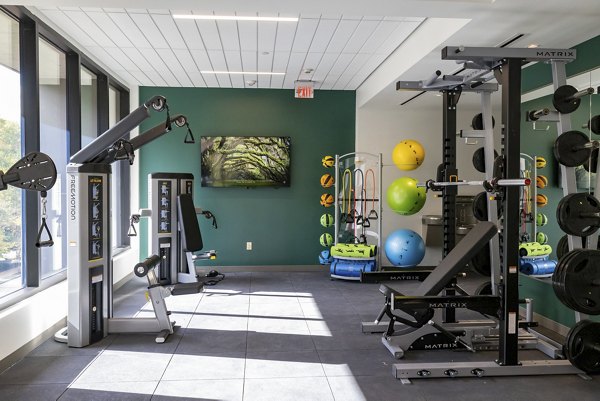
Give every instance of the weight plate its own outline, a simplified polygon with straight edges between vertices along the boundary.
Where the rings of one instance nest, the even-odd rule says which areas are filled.
[[[489,242],[488,245],[484,246],[472,259],[470,264],[473,269],[474,270],[481,275],[489,277],[491,274],[490,249]]]
[[[557,258],[560,260],[563,256],[569,252],[568,243],[568,236],[564,234],[559,240],[557,244],[556,250]]]
[[[575,325],[569,332],[567,336],[564,348],[565,355],[574,366],[589,374],[600,373],[600,323],[587,320],[582,320]]]
[[[493,176],[496,177],[503,177],[504,171],[504,160],[503,156],[497,156],[494,161]]]
[[[583,165],[586,171],[590,172],[595,173],[597,172],[598,154],[599,150],[598,149],[594,149],[591,153],[590,158],[586,160],[586,161]]]
[[[569,100],[565,100],[577,93],[577,89],[572,86],[568,85],[563,85],[558,88],[554,93],[553,98],[553,106],[561,113],[567,114],[573,112],[579,107],[581,100],[580,98]]]
[[[573,251],[566,253],[559,261],[552,276],[553,289],[558,299],[566,306],[573,309],[571,302],[567,297],[564,286],[565,281],[564,276],[566,271],[565,266],[567,266],[570,260],[579,253],[582,249],[578,249]]]
[[[492,286],[491,281],[485,281],[476,288],[474,292],[474,295],[492,295]]]
[[[600,134],[600,115],[596,115],[589,120],[588,124],[588,128],[595,134]]]
[[[485,159],[484,148],[480,147],[473,153],[472,162],[475,169],[480,172],[485,172]],[[499,156],[496,150],[494,150],[494,157],[495,159]]]
[[[487,202],[487,197],[489,196],[489,192],[483,191],[474,196],[473,201],[473,214],[476,219],[480,221],[488,221]],[[502,208],[501,202],[497,202],[497,214],[498,218],[501,216]]]
[[[584,193],[574,193],[566,196],[559,202],[556,213],[557,221],[561,229],[567,234],[579,236],[588,236],[596,232],[600,226],[600,201],[590,194]]]
[[[567,302],[574,310],[591,315],[600,315],[600,271],[597,267],[600,262],[600,251],[596,250],[585,249],[581,250],[564,264],[560,285]]]
[[[583,164],[590,158],[591,152],[591,148],[582,148],[583,145],[587,144],[590,140],[587,135],[580,131],[567,131],[557,137],[554,143],[553,150],[555,158],[562,164],[568,167],[575,167]]]
[[[472,122],[472,128],[476,130],[482,130],[484,129],[483,124],[483,118],[482,113],[478,113],[473,117]],[[495,120],[493,116],[492,117],[492,128],[496,127],[495,126]]]

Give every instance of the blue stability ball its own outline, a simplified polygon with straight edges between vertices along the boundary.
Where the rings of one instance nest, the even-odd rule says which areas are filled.
[[[409,229],[400,229],[391,233],[388,237],[385,243],[385,253],[390,262],[395,266],[400,267],[412,267],[417,265],[423,260],[425,253],[425,245],[423,240],[419,234]]]

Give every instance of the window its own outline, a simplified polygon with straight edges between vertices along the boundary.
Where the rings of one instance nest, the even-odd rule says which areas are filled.
[[[81,147],[83,148],[93,141],[98,135],[98,94],[97,75],[93,73],[86,68],[82,66],[80,70],[81,118]]]
[[[19,31],[19,23],[7,15],[0,11],[0,79],[2,90],[2,96],[0,96],[0,169],[5,171],[21,158],[22,151],[20,122],[21,118],[20,100]],[[0,247],[0,296],[10,293],[23,287],[22,256],[22,190],[10,187],[0,193]]]
[[[68,162],[68,145],[66,123],[66,55],[46,40],[39,38],[39,91],[40,113],[40,150],[50,156],[56,164],[58,175],[56,183],[48,193],[47,202],[47,223],[54,240],[54,246],[40,249],[41,261],[40,270],[41,278],[45,278],[66,268],[67,245],[66,240],[66,197],[65,193],[66,183],[66,166]]]

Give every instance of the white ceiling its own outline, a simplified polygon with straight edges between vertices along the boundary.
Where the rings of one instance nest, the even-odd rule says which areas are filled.
[[[357,106],[395,107],[413,94],[395,91],[395,81],[425,79],[437,68],[448,74],[459,67],[454,63],[440,61],[440,50],[445,45],[496,46],[518,33],[526,34],[512,47],[524,47],[531,43],[557,48],[570,47],[600,34],[600,0],[549,0],[528,2],[520,0],[305,0],[301,2],[280,0],[172,0],[167,3],[161,0],[19,0],[12,2],[24,5],[76,42],[123,79],[134,84],[180,86],[247,87],[246,81],[257,80],[255,87],[291,88],[295,79],[314,79],[319,89],[357,89]],[[226,14],[301,17],[298,23],[256,23],[193,21],[174,21],[170,16],[171,9],[173,13]],[[210,76],[198,72],[205,69],[240,70],[248,66],[258,70],[285,71],[285,77]],[[314,68],[312,75],[301,74],[304,68]],[[424,102],[431,96],[421,96],[418,101]]]

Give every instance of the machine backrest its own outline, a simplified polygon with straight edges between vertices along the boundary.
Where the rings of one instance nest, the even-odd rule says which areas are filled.
[[[203,242],[192,195],[190,194],[180,194],[177,199],[178,213],[182,246],[183,252],[196,252],[202,250],[203,246]]]
[[[426,296],[434,296],[439,294],[447,285],[452,278],[456,276],[465,265],[485,246],[497,233],[497,226],[493,223],[485,221],[477,224],[465,236],[427,277],[414,292],[414,294]]]

